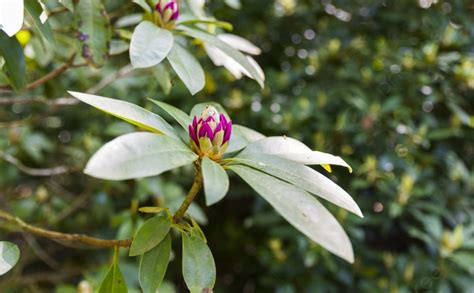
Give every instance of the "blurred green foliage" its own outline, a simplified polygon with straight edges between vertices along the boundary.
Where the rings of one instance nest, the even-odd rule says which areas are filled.
[[[177,205],[192,181],[192,169],[169,172],[163,176],[135,181],[111,182],[89,178],[80,172],[90,156],[103,144],[118,135],[132,131],[133,127],[83,104],[60,106],[51,101],[66,95],[65,90],[88,91],[107,78],[114,80],[98,90],[100,95],[127,100],[157,111],[145,98],[150,97],[165,101],[188,111],[194,103],[212,100],[223,104],[235,122],[248,126],[268,135],[286,135],[300,139],[313,148],[339,155],[352,165],[354,173],[338,168],[328,175],[353,196],[366,216],[361,219],[328,205],[343,225],[353,242],[356,259],[354,266],[346,263],[309,241],[288,224],[239,179],[232,180],[231,192],[224,201],[203,211],[196,205],[192,210],[200,218],[216,261],[218,277],[216,292],[314,292],[337,291],[394,292],[403,291],[473,292],[474,288],[474,116],[474,7],[470,1],[417,1],[243,0],[241,10],[235,10],[218,1],[210,1],[209,8],[216,17],[234,24],[234,33],[249,39],[264,50],[257,60],[266,73],[266,87],[262,92],[257,84],[247,79],[235,81],[229,73],[212,65],[199,46],[195,50],[207,72],[205,90],[192,98],[177,77],[169,96],[161,91],[159,70],[137,70],[122,76],[112,76],[129,62],[128,53],[110,57],[103,68],[82,67],[70,70],[38,88],[15,98],[42,98],[38,103],[16,103],[0,105],[0,187],[0,205],[28,222],[55,230],[85,233],[106,238],[129,238],[144,218],[135,208],[155,203]],[[74,292],[75,288],[97,287],[110,264],[111,252],[102,250],[80,250],[64,247],[51,241],[2,231],[0,238],[19,244],[23,254],[20,264],[10,273],[0,279],[0,291],[5,292]],[[66,28],[57,40],[57,50],[43,53],[34,33],[31,41],[37,57],[27,59],[29,81],[42,76],[63,60],[70,45],[72,28]],[[166,277],[168,290],[180,292],[185,288],[181,279],[179,247],[174,247],[175,258],[170,264]],[[126,1],[106,0],[105,4],[112,23],[140,9]],[[13,156],[29,168],[68,167],[69,173],[42,177],[28,175],[22,167],[7,161]],[[120,265],[128,286],[138,288],[136,260],[123,256]],[[53,29],[58,30],[68,17],[67,12],[50,19]],[[13,98],[11,94],[2,92],[2,98]],[[205,206],[201,196],[197,203]]]

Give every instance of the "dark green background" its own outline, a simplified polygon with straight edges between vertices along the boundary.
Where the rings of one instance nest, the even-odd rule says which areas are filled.
[[[409,291],[474,292],[474,177],[472,169],[474,158],[473,106],[474,98],[474,4],[469,1],[439,1],[427,9],[422,9],[417,1],[304,1],[242,0],[242,10],[234,10],[219,1],[211,1],[207,7],[217,18],[234,24],[234,34],[248,38],[264,51],[256,58],[266,73],[266,85],[263,91],[250,79],[235,80],[223,69],[214,67],[198,46],[194,52],[206,67],[206,89],[192,98],[176,77],[171,95],[163,95],[153,71],[139,70],[106,86],[98,94],[130,101],[158,112],[145,98],[153,96],[188,111],[197,102],[216,101],[224,105],[235,122],[251,127],[267,135],[286,135],[300,139],[314,149],[342,156],[355,169],[352,174],[337,166],[329,176],[352,195],[366,216],[361,220],[340,209],[327,205],[348,232],[354,247],[356,261],[352,266],[315,245],[288,224],[238,178],[231,177],[231,191],[222,203],[204,209],[209,223],[203,227],[216,260],[218,276],[216,292],[404,292]],[[71,173],[50,177],[31,177],[0,159],[0,205],[29,222],[55,230],[85,233],[106,238],[129,237],[142,216],[133,212],[133,206],[172,201],[183,194],[192,183],[192,170],[177,170],[162,176],[139,181],[109,182],[90,178],[80,172],[90,156],[104,143],[133,128],[84,104],[64,107],[14,104],[0,106],[0,149],[18,158],[26,165],[39,168],[66,165],[73,169]],[[68,249],[46,239],[26,237],[1,231],[0,237],[19,244],[23,254],[20,264],[10,273],[0,278],[0,292],[69,291],[84,279],[96,285],[111,260],[111,251]],[[96,70],[86,67],[71,70],[34,91],[21,96],[54,98],[66,96],[65,90],[85,91],[130,62],[127,53],[109,59],[105,67]],[[48,72],[64,58],[57,52],[53,62],[43,63],[45,56],[27,60],[30,81]],[[180,240],[174,237],[175,258],[170,264],[166,279],[174,283],[179,293],[185,289],[180,271]],[[140,10],[126,1],[105,1],[113,24],[120,17]],[[123,256],[121,266],[130,288],[136,287],[136,260]],[[65,27],[61,45],[68,47],[67,36],[73,36],[72,28]],[[59,15],[52,26],[67,22],[67,15]],[[202,196],[197,201],[204,207]]]

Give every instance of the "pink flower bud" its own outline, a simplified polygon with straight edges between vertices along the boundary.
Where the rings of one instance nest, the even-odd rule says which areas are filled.
[[[194,150],[201,156],[207,156],[213,159],[220,159],[223,155],[229,143],[232,131],[232,121],[228,120],[227,119],[224,114],[219,114],[217,110],[212,106],[206,106],[199,119],[194,115],[193,121],[188,127],[192,145]]]

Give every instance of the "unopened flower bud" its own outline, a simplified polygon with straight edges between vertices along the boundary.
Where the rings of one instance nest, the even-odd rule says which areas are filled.
[[[217,110],[212,106],[206,106],[199,119],[194,115],[193,121],[189,126],[189,135],[191,139],[191,143],[193,148],[201,157],[206,156],[212,159],[220,159],[223,155],[228,145],[232,131],[232,121],[228,120],[227,119],[224,114],[219,114]]]
[[[179,15],[179,7],[177,1],[178,0],[159,0],[155,7],[155,8],[159,15],[160,16],[162,25],[166,26],[173,23],[178,19]]]

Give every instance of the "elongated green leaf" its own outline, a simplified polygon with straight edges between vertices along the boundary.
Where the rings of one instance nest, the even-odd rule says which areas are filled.
[[[331,165],[338,165],[346,167],[352,172],[351,168],[342,158],[326,153],[311,150],[310,148],[297,140],[289,137],[277,136],[279,137],[269,137],[257,141],[248,145],[242,153],[249,153],[268,154],[277,156],[308,165],[322,165],[326,164]]]
[[[40,16],[43,11],[42,7],[38,1],[26,1],[24,2],[26,11],[27,11],[33,20],[35,26],[38,30],[42,37],[50,43],[54,43],[54,38],[52,30],[48,22],[42,23],[40,19]]]
[[[146,0],[132,0],[133,3],[135,3],[144,9],[145,11],[150,12],[151,12],[151,9],[149,5],[148,5]]]
[[[5,63],[4,68],[7,69],[7,75],[10,82],[13,88],[17,91],[23,90],[26,86],[26,69],[25,60],[22,48],[15,36],[9,37],[0,29],[0,55],[3,56]]]
[[[205,83],[205,79],[204,72],[201,66],[194,56],[192,55],[185,49],[178,44],[174,43],[172,48],[167,57],[172,67],[188,89],[192,95],[193,95],[200,91],[204,88]]]
[[[129,255],[134,256],[142,254],[150,250],[156,246],[167,236],[171,226],[171,219],[166,215],[158,215],[146,221],[140,228],[137,232],[133,240],[130,250]]]
[[[141,256],[139,271],[139,279],[140,285],[144,293],[155,293],[160,287],[164,278],[166,272],[170,257],[171,249],[171,238],[168,233],[167,236],[154,248],[148,251]]]
[[[73,0],[59,0],[60,3],[71,12],[74,12],[74,7]]]
[[[279,178],[333,203],[363,218],[361,211],[358,206],[349,194],[336,184],[329,179],[313,169],[302,164],[272,155],[245,153],[247,154],[240,154],[235,158],[236,162],[252,167]]]
[[[0,276],[5,274],[13,268],[17,263],[20,257],[20,251],[17,245],[13,243],[4,241],[0,241]]]
[[[219,201],[227,194],[229,187],[229,179],[227,174],[223,167],[219,164],[215,162],[207,157],[202,158],[202,171],[206,201],[207,207]]]
[[[204,24],[213,25],[217,27],[220,27],[226,30],[231,31],[233,30],[233,26],[231,23],[214,19],[187,19],[182,21],[178,21],[176,25],[180,26],[183,25],[187,25],[194,26],[197,24]]]
[[[153,72],[157,82],[163,91],[164,95],[169,95],[170,91],[171,91],[172,87],[171,79],[169,70],[163,65],[166,65],[162,63],[154,67],[154,71]]]
[[[216,269],[213,256],[209,248],[196,230],[193,233],[189,235],[185,233],[182,234],[182,247],[183,251],[182,264],[183,275],[186,284],[191,293],[200,293],[207,289],[208,290],[212,289],[216,280]]]
[[[192,118],[187,114],[181,110],[171,105],[157,100],[149,99],[152,102],[158,106],[163,110],[166,112],[176,120],[186,131],[188,130],[188,126],[192,123]]]
[[[106,144],[94,154],[85,168],[84,173],[97,178],[113,180],[121,180],[139,178],[150,176],[158,175],[164,172],[181,166],[189,164],[196,160],[199,157],[193,152],[180,140],[165,136],[146,132],[138,132],[126,134],[117,138]]]
[[[111,28],[107,14],[101,0],[80,0],[77,4],[74,14],[78,32],[78,39],[82,57],[90,64],[99,67],[104,64],[109,50],[108,46],[111,38]]]
[[[331,252],[351,263],[354,261],[354,257],[351,243],[347,235],[334,217],[312,196],[303,190],[295,186],[269,175],[246,166],[236,165],[228,167],[235,172],[269,203],[274,207],[277,212],[285,218],[288,222],[305,235]]]
[[[102,111],[124,120],[132,124],[149,131],[167,135],[178,138],[172,127],[161,117],[145,109],[131,103],[119,100],[93,95],[70,91],[68,93],[85,103],[86,103]]]
[[[142,21],[135,29],[132,36],[130,47],[130,58],[133,68],[144,68],[151,67],[158,64],[166,58],[172,48],[174,40],[173,35],[170,31],[163,29],[148,21]]]
[[[100,287],[99,289],[99,293],[127,293],[128,291],[125,281],[117,263],[114,261],[106,276],[102,282]]]
[[[246,147],[248,144],[259,140],[265,138],[264,135],[252,129],[240,125],[234,124],[232,130],[233,130],[231,138],[229,144],[229,146],[226,151],[228,153],[238,151]]]
[[[186,34],[191,37],[199,39],[210,44],[218,49],[244,67],[248,72],[259,84],[263,89],[264,85],[264,81],[261,75],[243,54],[226,43],[215,36],[201,30],[192,28],[185,26],[179,27]]]

